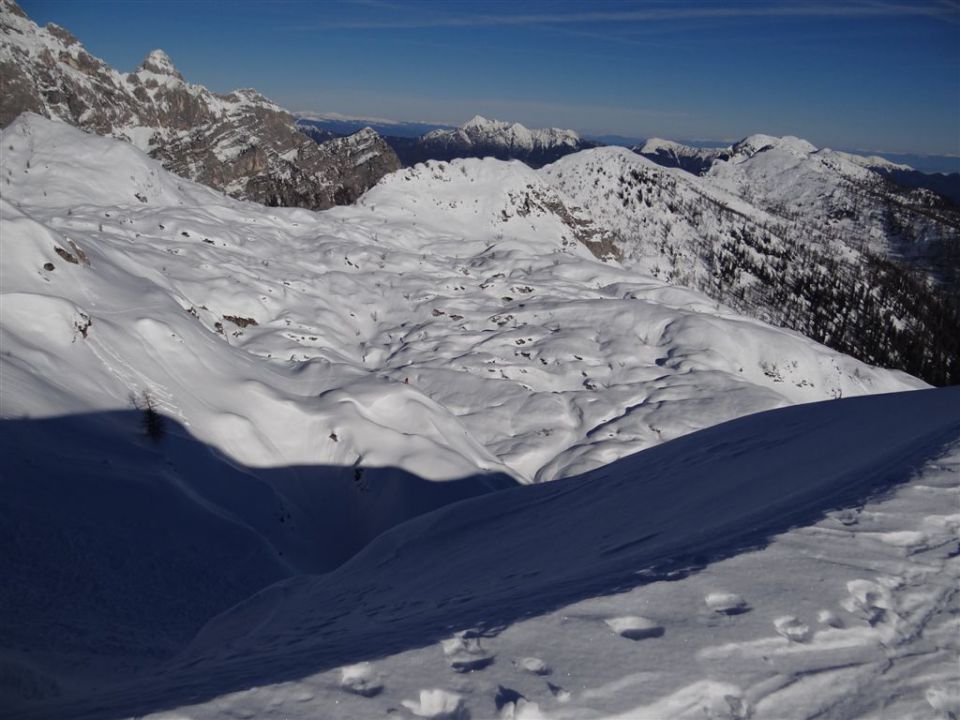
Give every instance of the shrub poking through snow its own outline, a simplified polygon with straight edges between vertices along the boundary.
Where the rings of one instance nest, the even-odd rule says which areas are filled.
[[[245,328],[249,326],[255,326],[259,323],[253,318],[229,315],[224,315],[223,319],[232,323],[241,328]]]
[[[134,396],[133,401],[134,407],[141,412],[141,425],[144,432],[147,437],[154,442],[158,443],[162,440],[166,433],[166,421],[163,415],[156,410],[155,402],[148,391],[143,391],[139,398]]]

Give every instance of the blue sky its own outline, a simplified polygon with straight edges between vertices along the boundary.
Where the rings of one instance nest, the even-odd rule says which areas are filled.
[[[40,24],[53,21],[69,29],[95,54],[121,70],[133,69],[151,48],[164,48],[187,79],[220,91],[253,86],[289,109],[457,123],[477,114],[538,126],[556,125],[596,134],[727,140],[757,132],[800,135],[823,147],[960,155],[960,3],[956,0],[734,2],[690,1],[656,2],[460,2],[375,0],[188,2],[22,0],[21,5]]]

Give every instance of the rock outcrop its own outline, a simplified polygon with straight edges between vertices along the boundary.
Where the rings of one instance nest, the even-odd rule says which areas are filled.
[[[124,139],[163,162],[167,168],[184,177],[207,184],[234,197],[267,204],[323,209],[353,201],[385,175],[401,166],[394,151],[371,129],[319,144],[299,131],[292,115],[251,88],[218,95],[204,87],[187,82],[164,51],[152,50],[135,71],[123,74],[87,52],[74,36],[58,25],[36,26],[13,0],[0,0],[0,126],[4,127],[22,112],[29,111],[78,126],[86,131]]]

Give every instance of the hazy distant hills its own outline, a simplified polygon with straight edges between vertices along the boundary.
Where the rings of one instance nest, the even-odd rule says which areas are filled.
[[[446,124],[419,122],[396,121],[383,118],[351,116],[343,115],[336,113],[325,113],[321,114],[305,112],[295,113],[298,125],[302,128],[316,128],[322,131],[331,133],[335,136],[348,135],[367,127],[371,128],[383,136],[410,138],[417,138],[431,131],[441,129],[451,129],[456,126]]]

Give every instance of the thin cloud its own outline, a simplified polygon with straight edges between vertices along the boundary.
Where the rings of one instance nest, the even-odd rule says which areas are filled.
[[[855,18],[925,16],[955,23],[960,22],[960,3],[946,2],[932,4],[910,3],[878,3],[832,4],[808,3],[717,7],[713,6],[672,5],[633,10],[535,14],[493,14],[436,16],[416,18],[334,21],[316,23],[313,28],[370,30],[389,29],[422,29],[437,28],[550,25],[639,22],[657,22],[705,19],[768,18]]]

